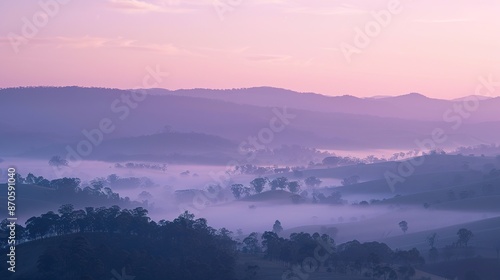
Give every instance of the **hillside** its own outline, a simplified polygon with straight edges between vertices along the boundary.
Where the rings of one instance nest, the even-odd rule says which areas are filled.
[[[164,94],[180,96],[188,96],[227,101],[233,103],[255,105],[281,106],[285,105],[289,107],[313,111],[330,112],[378,116],[393,118],[418,119],[432,121],[442,121],[442,113],[453,107],[453,104],[472,100],[473,96],[449,100],[429,98],[423,95],[416,93],[405,94],[400,96],[377,98],[360,98],[348,95],[340,96],[330,96],[313,93],[301,93],[279,88],[265,87],[257,87],[253,88],[220,90],[202,89],[186,89],[173,91],[160,89],[149,90],[156,94]],[[500,105],[500,98],[486,98],[477,97],[480,103],[481,111],[476,114],[468,121],[479,122],[500,120],[494,113]],[[426,108],[425,112],[419,108]],[[395,102],[399,106],[394,106]]]
[[[29,111],[34,118],[16,118],[10,121],[8,125],[0,125],[0,129],[9,130],[10,138],[3,138],[1,147],[10,147],[0,151],[4,155],[22,155],[29,158],[31,151],[38,156],[45,156],[55,152],[54,146],[75,146],[87,137],[84,131],[88,134],[98,129],[103,120],[112,132],[103,133],[103,141],[157,134],[165,131],[166,127],[172,131],[187,133],[193,132],[221,137],[239,144],[269,127],[271,120],[282,120],[286,127],[273,135],[273,140],[265,146],[270,148],[293,144],[322,149],[345,150],[366,150],[377,149],[412,150],[416,148],[415,139],[426,139],[437,126],[449,131],[452,125],[441,120],[405,119],[395,116],[367,116],[364,112],[354,110],[347,112],[337,110],[333,106],[331,110],[310,110],[297,105],[309,102],[294,102],[289,107],[285,101],[290,98],[280,96],[281,104],[266,103],[252,104],[244,104],[215,99],[207,99],[202,97],[166,94],[149,94],[141,101],[129,100],[134,97],[130,91],[113,89],[66,87],[35,87],[33,88],[18,88],[0,89],[0,119],[7,120],[9,115],[15,114],[15,108],[7,104],[23,104],[23,110]],[[462,124],[459,134],[449,133],[447,142],[442,144],[442,148],[453,146],[466,146],[489,142],[494,143],[500,136],[500,132],[488,128],[497,125],[498,119],[493,122]],[[317,95],[303,95],[315,99]],[[485,107],[495,103],[489,100]],[[92,114],[88,114],[88,108],[92,108]],[[349,107],[342,104],[341,108]]]

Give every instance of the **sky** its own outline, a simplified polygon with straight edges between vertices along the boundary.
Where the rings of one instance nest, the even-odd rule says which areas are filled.
[[[172,89],[189,88],[243,88],[259,86],[272,86],[304,92],[314,92],[329,95],[352,95],[361,97],[403,94],[417,92],[430,97],[448,99],[474,94],[481,77],[500,81],[500,39],[498,35],[500,2],[496,0],[441,0],[362,0],[346,1],[324,0],[60,0],[43,0],[39,1],[0,1],[0,87],[33,86],[66,86],[71,85],[95,87],[128,88],[144,87],[143,79],[153,68],[170,75],[155,87]],[[500,96],[499,92],[482,92],[481,95]]]

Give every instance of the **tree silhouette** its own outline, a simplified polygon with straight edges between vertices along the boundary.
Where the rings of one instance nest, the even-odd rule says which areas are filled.
[[[276,220],[273,226],[273,232],[277,234],[278,234],[283,231],[283,229],[280,221],[278,220]]]
[[[145,279],[201,280],[218,279],[236,279],[234,273],[236,264],[237,244],[231,237],[231,232],[224,228],[217,230],[210,227],[205,219],[195,219],[195,216],[187,211],[172,221],[161,220],[155,223],[148,216],[148,211],[142,207],[123,209],[118,206],[76,209],[68,203],[60,207],[57,213],[51,211],[26,220],[27,240],[45,238],[57,238],[38,254],[37,276],[26,279],[109,279],[109,271],[119,265],[125,266],[130,275],[140,275]],[[290,234],[289,240],[278,235],[283,231],[280,221],[276,220],[271,231],[263,232],[259,247],[259,235],[253,232],[243,240],[241,250],[246,253],[259,253],[263,251],[265,258],[274,261],[279,261],[288,266],[300,264],[309,257],[317,255],[324,256],[330,270],[339,273],[350,273],[358,275],[363,271],[372,270],[375,277],[385,277],[382,279],[393,279],[397,270],[404,279],[411,276],[414,271],[413,267],[423,264],[423,259],[417,249],[393,252],[385,243],[373,242],[361,243],[355,240],[336,246],[332,237],[324,232],[311,234],[302,232]],[[257,278],[256,267],[247,268],[246,275],[248,279]],[[7,220],[0,224],[1,234],[6,230]],[[309,264],[308,270],[314,270],[313,265]],[[44,241],[33,244],[38,247]]]
[[[242,195],[244,192],[244,186],[241,184],[232,184],[231,186],[231,190],[233,194],[233,195],[236,199],[240,199]]]
[[[255,232],[253,232],[247,237],[243,240],[244,248],[243,246],[243,251],[249,253],[257,253],[261,252],[261,249],[259,245],[259,241],[258,234]]]
[[[61,156],[53,156],[49,161],[49,165],[52,166],[59,168],[65,166],[67,167],[69,163],[68,162],[65,158],[64,160]]]
[[[307,187],[314,188],[320,185],[323,182],[320,179],[314,176],[307,177],[304,181]]]
[[[300,183],[297,181],[292,181],[288,183],[287,186],[290,192],[295,193],[297,193],[300,189]]]
[[[250,183],[254,189],[256,193],[260,193],[262,192],[267,181],[265,178],[255,178],[255,179],[250,182]]]
[[[404,233],[406,234],[406,233],[408,229],[408,223],[405,221],[401,221],[400,223],[399,221],[399,226]]]
[[[157,223],[151,221],[145,208],[121,209],[117,206],[95,208],[91,207],[75,210],[73,206],[68,204],[60,207],[58,213],[50,212],[28,219],[26,223],[29,236],[35,239],[50,237],[57,235],[63,237],[53,246],[49,246],[40,254],[36,265],[40,279],[60,280],[65,279],[109,279],[108,273],[117,264],[127,264],[131,271],[144,271],[142,275],[148,279],[234,279],[233,274],[236,252],[236,243],[230,238],[231,232],[224,228],[216,230],[208,226],[205,219],[195,219],[193,214],[186,212],[171,222],[163,220]],[[87,235],[72,235],[77,232],[108,232],[111,234],[99,235],[87,239]],[[259,244],[256,235],[254,243]]]
[[[426,238],[427,242],[430,247],[429,252],[429,259],[432,261],[437,261],[439,254],[438,250],[435,246],[437,238],[437,233],[433,233],[433,234],[429,236]]]
[[[271,188],[272,190],[281,189],[287,188],[286,187],[288,183],[288,179],[285,177],[279,177],[274,179],[270,182]]]
[[[343,179],[341,182],[342,185],[345,186],[349,186],[355,184],[357,184],[359,181],[360,176],[354,175]]]
[[[458,245],[467,247],[470,240],[473,236],[473,234],[470,230],[463,228],[461,228],[457,233],[459,239],[457,243]]]

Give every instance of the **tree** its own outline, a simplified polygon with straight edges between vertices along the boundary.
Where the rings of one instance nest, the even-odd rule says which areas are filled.
[[[354,175],[343,179],[341,182],[341,183],[343,186],[347,186],[351,185],[356,184],[360,181],[359,180],[360,177],[356,175]]]
[[[283,231],[283,229],[280,221],[278,220],[276,220],[273,226],[273,232],[277,234],[278,234]]]
[[[405,221],[401,221],[399,224],[399,226],[404,233],[406,234],[406,232],[408,229],[408,223]]]
[[[243,194],[244,188],[245,187],[241,184],[234,184],[232,185],[231,186],[231,190],[233,194],[236,199],[240,199],[242,194]]]
[[[433,233],[433,234],[427,237],[426,240],[430,247],[429,252],[429,259],[432,261],[437,261],[439,256],[439,254],[438,250],[435,246],[435,245],[437,238],[437,233]]]
[[[306,186],[311,187],[309,188],[314,188],[320,185],[323,182],[320,179],[314,176],[309,176],[311,177],[306,178],[304,182],[305,182]]]
[[[256,232],[252,232],[248,237],[244,238],[243,243],[244,244],[243,251],[249,253],[260,253],[261,251],[259,244],[258,234]]]
[[[71,178],[63,177],[65,178],[55,179],[51,181],[50,182],[50,187],[59,191],[62,193],[72,193],[76,192],[79,185],[80,185],[81,181],[79,178]]]
[[[289,182],[287,186],[290,192],[295,193],[297,193],[300,189],[300,183],[297,181],[292,181],[290,182]]]
[[[273,179],[270,183],[272,191],[273,190],[279,189],[283,189],[287,186],[288,182],[288,179],[285,177],[280,177]]]
[[[256,193],[260,193],[262,192],[267,181],[265,178],[255,178],[255,179],[250,182],[250,183],[254,189]]]
[[[426,238],[427,242],[431,248],[434,248],[435,247],[435,243],[437,239],[437,233],[434,233]]]
[[[52,166],[59,168],[65,166],[67,167],[68,165],[68,161],[60,156],[53,156],[49,161],[49,165]]]
[[[342,159],[342,157],[332,156],[328,157],[327,157],[322,160],[322,164],[330,166],[338,166],[340,163]]]
[[[457,243],[457,244],[462,245],[464,245],[466,248],[468,245],[468,243],[473,236],[473,234],[470,230],[463,228],[461,228],[457,233],[459,239]]]

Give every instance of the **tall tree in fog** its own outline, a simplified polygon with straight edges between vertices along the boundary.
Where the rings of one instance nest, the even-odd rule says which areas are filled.
[[[283,231],[283,228],[280,221],[278,220],[276,220],[273,226],[273,232],[277,234],[278,234]]]
[[[247,237],[243,240],[244,248],[243,246],[243,251],[249,253],[260,253],[261,251],[261,249],[259,245],[259,238],[257,233],[255,232],[253,232]]]
[[[435,246],[437,239],[437,233],[434,233],[426,238],[427,242],[430,247],[429,252],[429,259],[432,261],[437,261],[439,254],[438,250]]]
[[[408,229],[408,223],[405,221],[401,221],[399,224],[399,226],[404,233],[406,234],[406,233]]]
[[[457,234],[459,238],[458,243],[459,245],[467,247],[470,240],[473,236],[473,234],[470,230],[463,228],[461,228],[457,233]]]

